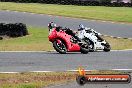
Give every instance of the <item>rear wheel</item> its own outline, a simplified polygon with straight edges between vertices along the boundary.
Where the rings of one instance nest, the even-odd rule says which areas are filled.
[[[59,40],[55,40],[53,43],[53,46],[56,51],[62,54],[65,54],[67,51],[66,46],[64,42],[58,39]]]
[[[109,52],[111,49],[110,45],[107,43],[104,45],[104,50],[105,52]]]

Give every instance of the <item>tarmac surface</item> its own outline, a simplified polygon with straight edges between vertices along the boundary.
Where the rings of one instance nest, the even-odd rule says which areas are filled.
[[[14,72],[36,71],[61,71],[74,70],[78,69],[79,66],[83,66],[85,69],[90,70],[95,70],[93,69],[99,70],[103,70],[120,69],[132,69],[132,51],[113,51],[109,52],[92,52],[88,54],[75,53],[73,52],[65,54],[60,54],[56,52],[0,52],[0,72]]]
[[[97,31],[98,32],[100,32],[102,34],[113,36],[127,38],[132,38],[132,24],[127,24],[117,23],[102,21],[88,20],[76,18],[71,18],[59,16],[44,15],[40,14],[36,14],[20,12],[8,11],[0,11],[0,22],[4,22],[8,23],[15,22],[13,23],[20,22],[21,22],[26,24],[32,26],[44,27],[47,28],[48,23],[52,21],[56,23],[59,26],[72,28],[70,29],[78,29],[78,25],[80,24],[84,24],[84,26],[90,27]]]
[[[45,87],[48,88],[132,88],[132,82],[128,84],[127,83],[125,84],[126,83],[122,84],[118,83],[119,84],[102,84],[104,83],[100,84],[95,83],[89,84],[91,83],[87,84],[86,84],[82,86],[78,85],[76,82],[73,82],[69,83],[60,85]]]
[[[56,52],[0,52],[0,72],[15,72],[34,71],[61,71],[74,70],[78,68],[78,66],[82,66],[88,70],[94,70],[92,69],[101,70],[120,69],[132,69],[132,51],[127,51],[121,51],[101,52],[94,52],[87,54],[73,53],[63,54],[59,54]],[[29,26],[34,26],[43,27],[47,28],[47,24],[52,21],[55,22],[61,26],[66,27],[68,27],[72,29],[77,29],[79,24],[83,24],[88,27],[94,28],[94,29],[102,34],[126,38],[132,38],[132,24],[117,23],[111,22],[102,21],[88,20],[76,18],[70,18],[58,16],[45,15],[28,13],[21,12],[7,11],[0,11],[0,23],[4,22],[9,23],[14,22],[12,23],[21,22],[26,24]],[[71,83],[60,85],[49,87],[52,88],[132,88],[132,84],[87,84],[83,86],[79,86],[76,82],[72,82],[74,83]]]

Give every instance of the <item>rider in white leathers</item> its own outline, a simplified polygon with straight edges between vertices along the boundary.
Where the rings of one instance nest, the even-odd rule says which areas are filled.
[[[96,34],[101,35],[101,34],[97,32],[90,28],[84,27],[81,23],[79,26],[78,33],[77,34],[80,39],[82,39],[86,36],[91,40],[94,42],[98,42],[98,38],[94,35]],[[86,32],[87,30],[87,34]]]

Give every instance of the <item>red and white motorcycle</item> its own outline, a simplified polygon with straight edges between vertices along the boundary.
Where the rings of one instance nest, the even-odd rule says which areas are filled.
[[[58,52],[62,54],[65,54],[67,52],[80,52],[84,54],[87,54],[89,52],[89,48],[88,44],[84,42],[85,43],[78,43],[78,41],[76,41],[76,39],[70,35],[69,35],[65,32],[66,31],[61,28],[54,26],[55,24],[52,22],[51,24],[50,22],[48,26],[49,30],[49,36],[48,37],[50,42],[54,43],[53,44],[54,49]]]

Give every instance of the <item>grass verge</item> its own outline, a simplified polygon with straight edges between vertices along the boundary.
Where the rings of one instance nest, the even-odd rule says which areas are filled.
[[[132,24],[132,8],[128,7],[113,7],[97,6],[83,6],[67,5],[58,5],[46,4],[30,3],[18,3],[4,2],[0,2],[0,10],[11,10],[20,11],[36,13],[47,14],[49,14],[63,16],[73,17],[89,19],[106,20],[112,21],[125,22],[131,22]]]
[[[72,73],[64,72],[52,72],[50,73],[22,73],[6,74],[0,74],[0,88],[42,88],[44,87],[53,85],[58,84],[69,82],[73,80],[75,80],[75,76],[77,76]]]
[[[45,28],[32,27],[28,27],[29,35],[25,36],[26,37],[12,38],[5,38],[2,40],[0,40],[0,51],[46,51],[53,50],[52,44],[48,41],[48,30]],[[126,39],[121,39],[109,37],[104,37],[103,35],[103,38],[107,40],[110,44],[113,50],[131,49],[132,49],[132,40]]]
[[[103,36],[103,38],[107,40],[110,44],[113,50],[121,50],[128,49],[132,49],[132,40],[130,39],[116,38],[108,37],[104,36],[106,37]]]
[[[0,51],[45,51],[52,50],[52,44],[50,44],[50,42],[48,40],[48,30],[45,28],[29,27],[28,26],[29,35],[23,37],[13,38],[5,38],[2,40],[0,40]]]
[[[70,82],[75,81],[76,77],[78,74],[78,72],[50,72],[48,73],[20,73],[6,74],[2,74],[1,72],[0,77],[0,88],[41,88],[53,85],[56,85]],[[112,71],[108,70],[110,71],[101,70],[103,71],[89,71],[85,73],[88,74],[124,74],[127,72]]]

